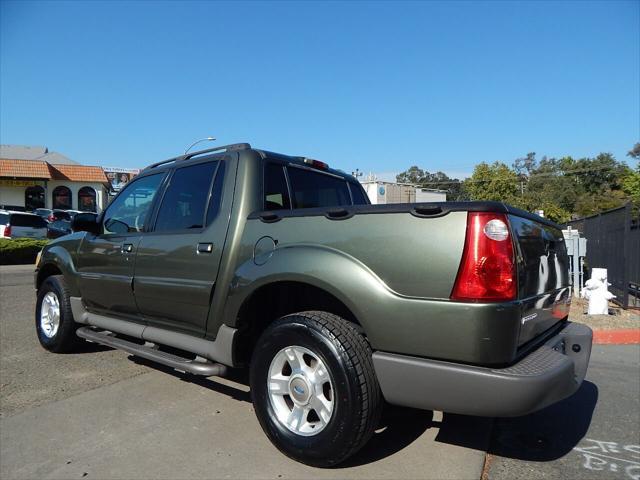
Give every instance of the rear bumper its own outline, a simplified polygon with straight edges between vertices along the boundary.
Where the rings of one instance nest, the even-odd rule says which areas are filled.
[[[548,406],[573,394],[580,386],[585,376],[590,356],[592,341],[592,330],[583,324],[570,323],[536,350],[510,367],[500,369],[472,366],[375,351],[373,358],[376,373],[385,399],[392,404],[423,409],[440,410],[452,413],[482,416],[509,417],[524,415]]]

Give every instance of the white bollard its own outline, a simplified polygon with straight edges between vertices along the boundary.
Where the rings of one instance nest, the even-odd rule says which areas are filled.
[[[612,293],[608,291],[608,286],[611,284],[607,282],[607,269],[601,268],[593,268],[591,272],[591,277],[585,284],[582,293],[583,298],[585,298],[589,301],[588,310],[588,314],[593,315],[608,315],[608,300],[609,300],[615,297]]]

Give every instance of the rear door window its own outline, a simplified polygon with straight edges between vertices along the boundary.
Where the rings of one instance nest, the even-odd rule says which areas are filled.
[[[349,187],[351,191],[354,206],[355,205],[366,205],[370,204],[369,200],[365,193],[363,188],[359,185],[354,183],[349,183]]]
[[[46,228],[47,224],[45,220],[40,217],[36,215],[30,215],[12,214],[10,220],[10,224],[15,227]]]
[[[214,161],[180,168],[175,170],[163,198],[156,222],[155,231],[166,231],[204,228],[205,212],[208,202],[212,179],[219,161]]]
[[[347,205],[351,205],[351,199],[347,183],[344,179],[330,175],[301,168],[293,167],[287,169],[291,186],[293,204],[293,208],[303,208],[326,207]]]
[[[270,211],[275,210],[290,209],[291,207],[283,165],[274,163],[268,163],[265,165],[264,178],[264,210]]]

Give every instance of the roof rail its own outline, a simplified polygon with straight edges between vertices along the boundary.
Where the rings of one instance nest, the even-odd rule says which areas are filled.
[[[248,143],[237,143],[221,146],[215,147],[194,152],[182,155],[162,161],[152,164],[143,169],[143,171],[149,170],[168,163],[181,161],[186,160],[204,154],[219,151],[227,151],[243,150],[250,149],[251,145]]]

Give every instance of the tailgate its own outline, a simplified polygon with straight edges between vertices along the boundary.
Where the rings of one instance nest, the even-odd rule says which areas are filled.
[[[515,242],[518,274],[518,298],[523,301],[522,306],[518,345],[522,345],[550,328],[568,316],[571,291],[569,280],[569,261],[563,236],[560,229],[543,220],[539,222],[529,218],[524,218],[511,214],[509,218]]]

